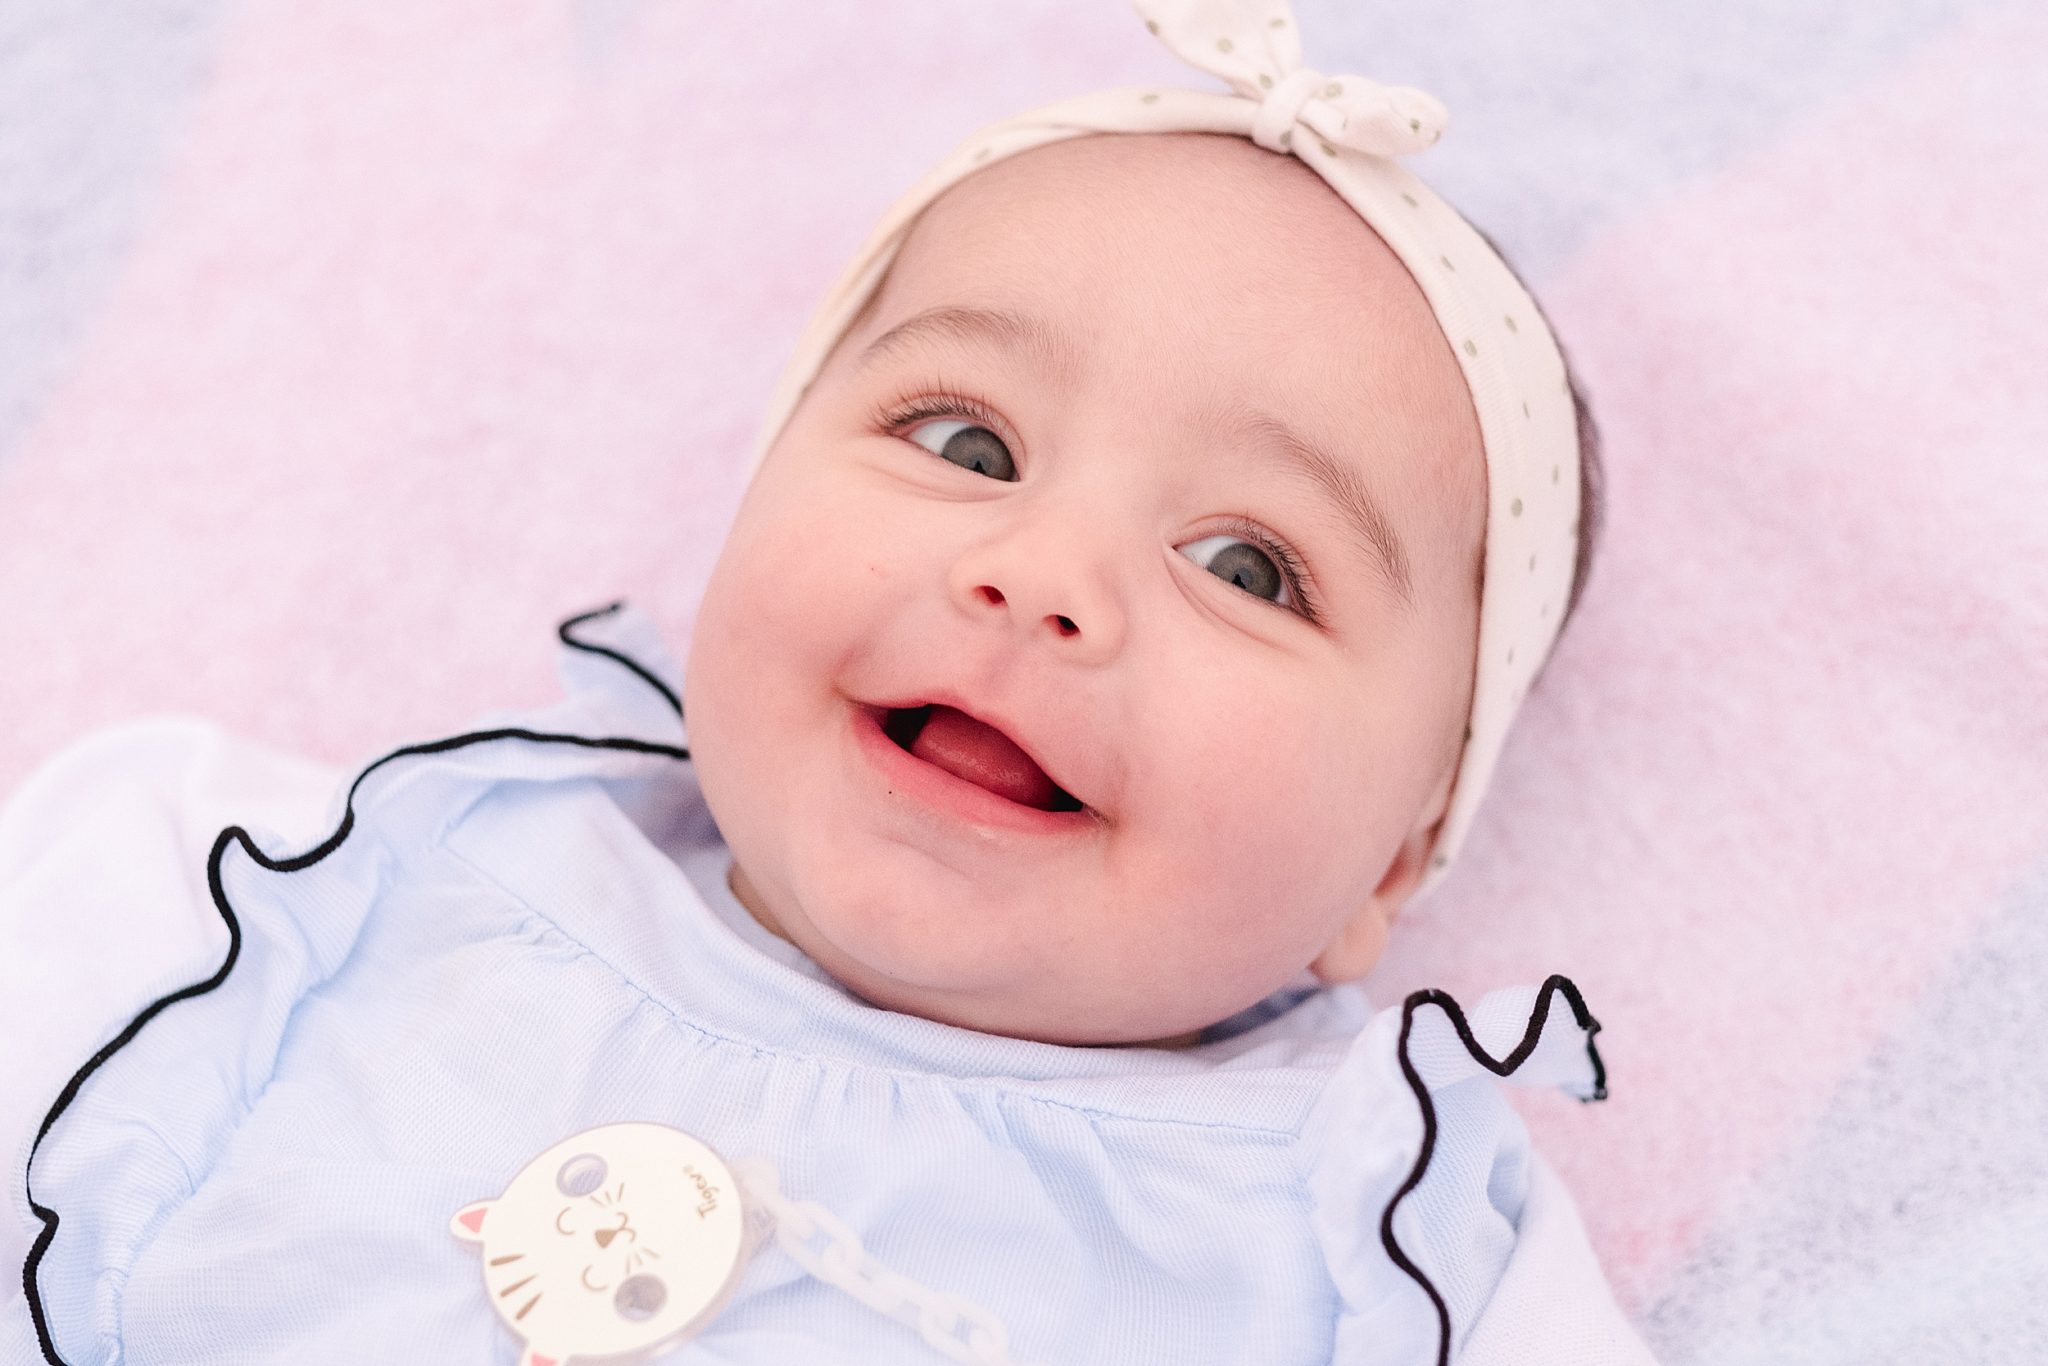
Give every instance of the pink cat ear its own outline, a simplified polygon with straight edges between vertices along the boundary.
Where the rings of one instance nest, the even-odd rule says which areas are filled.
[[[482,1241],[481,1227],[486,1213],[494,1202],[484,1201],[466,1206],[455,1214],[450,1221],[449,1229],[454,1236],[465,1241]]]

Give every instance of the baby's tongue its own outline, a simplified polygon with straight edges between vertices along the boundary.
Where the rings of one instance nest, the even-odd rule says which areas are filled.
[[[1050,810],[1055,786],[1027,755],[1000,732],[958,710],[936,703],[910,749],[915,756],[1020,804]]]

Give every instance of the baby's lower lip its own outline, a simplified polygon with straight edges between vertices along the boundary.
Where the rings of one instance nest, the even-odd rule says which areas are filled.
[[[886,709],[856,702],[851,709],[851,721],[858,747],[868,766],[884,780],[889,795],[905,798],[968,825],[1043,839],[1080,839],[1101,830],[1104,821],[1090,809],[1075,811],[1047,811],[1013,802],[919,758],[897,745],[885,731]]]

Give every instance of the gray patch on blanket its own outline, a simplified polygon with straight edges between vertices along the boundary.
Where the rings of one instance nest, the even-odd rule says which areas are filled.
[[[69,0],[12,0],[0,10],[0,459],[13,447],[62,377],[108,288],[124,268],[138,224],[145,223],[165,158],[183,128],[183,115],[210,71],[223,8],[222,0],[177,0],[148,6],[76,4]]]
[[[2048,863],[2042,864],[2004,903],[1861,1070],[1846,1080],[1806,1141],[1733,1200],[1675,1285],[1682,1287],[1649,1309],[1643,1330],[1668,1366],[1803,1363],[1915,1363],[1964,1360],[1976,1366],[2036,1366],[2047,1338],[2048,1196],[2040,1175],[2048,1166],[2048,991]]]
[[[1733,0],[1716,4],[1627,6],[1604,0],[1550,0],[1540,5],[1488,6],[1482,18],[1447,18],[1443,6],[1362,4],[1355,0],[1296,0],[1298,23],[1314,65],[1333,73],[1347,70],[1424,88],[1447,103],[1454,129],[1414,169],[1498,242],[1522,277],[1538,288],[1603,229],[1641,213],[1643,206],[1781,139],[1788,127],[1884,76],[1885,70],[1977,15],[2001,13],[2004,0],[1888,0],[1885,4],[1845,5],[1833,0]]]
[[[597,71],[610,67],[625,49],[644,7],[644,0],[574,0],[572,7],[574,27],[581,56],[587,68]]]

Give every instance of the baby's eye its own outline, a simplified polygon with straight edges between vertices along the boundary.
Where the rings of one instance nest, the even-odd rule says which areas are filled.
[[[1276,545],[1270,550],[1256,542],[1237,535],[1222,534],[1204,538],[1184,548],[1198,565],[1249,593],[1283,607],[1297,608],[1297,600],[1290,569],[1276,562],[1275,555],[1285,556]]]
[[[1016,472],[1012,457],[1001,439],[986,427],[977,423],[955,420],[925,422],[908,434],[922,445],[927,443],[919,438],[920,434],[941,432],[950,428],[936,447],[925,445],[941,457],[972,471],[1007,481],[1015,480]]]

